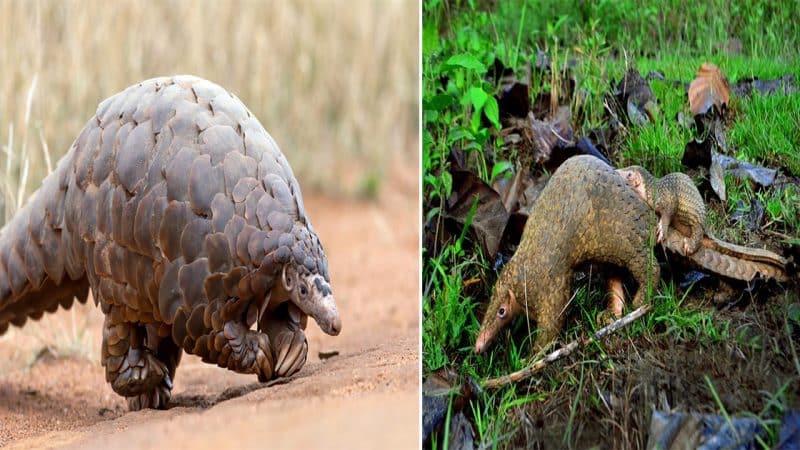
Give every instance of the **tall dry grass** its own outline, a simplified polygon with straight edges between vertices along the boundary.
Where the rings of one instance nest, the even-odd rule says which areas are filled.
[[[418,3],[412,0],[198,1],[0,0],[0,120],[0,187],[3,191],[0,222],[6,221],[24,198],[37,188],[47,171],[68,148],[101,100],[140,80],[161,75],[187,73],[210,79],[234,92],[254,112],[282,148],[305,190],[320,189],[335,194],[352,194],[372,188],[398,160],[416,168],[418,139]]]

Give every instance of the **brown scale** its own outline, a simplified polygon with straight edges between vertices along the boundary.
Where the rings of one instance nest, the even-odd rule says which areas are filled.
[[[483,352],[499,332],[517,316],[524,313],[536,322],[538,333],[534,342],[534,349],[539,350],[555,339],[563,325],[574,269],[587,262],[596,262],[627,269],[639,285],[633,299],[633,306],[642,306],[648,287],[656,290],[661,272],[652,255],[653,241],[656,222],[654,213],[618,173],[599,159],[589,156],[576,156],[565,161],[552,176],[532,207],[517,251],[503,269],[496,284],[476,341],[475,352]],[[617,316],[622,312],[617,279],[611,276],[609,310]]]
[[[326,257],[304,211],[300,189],[285,158],[266,131],[239,100],[215,84],[192,76],[145,80],[102,102],[55,170],[0,233],[0,333],[61,307],[69,308],[75,298],[85,303],[90,288],[105,317],[101,360],[114,391],[128,398],[131,409],[166,407],[182,350],[200,356],[202,360],[265,380],[293,374],[305,364],[308,346],[304,332],[309,313],[328,334],[338,334],[341,325],[330,290]],[[309,280],[324,283],[323,290]]]

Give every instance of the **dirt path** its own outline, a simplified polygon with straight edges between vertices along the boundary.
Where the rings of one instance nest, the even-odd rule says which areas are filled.
[[[333,286],[343,323],[343,333],[335,338],[323,334],[313,322],[308,323],[309,359],[305,367],[287,382],[269,386],[257,383],[254,377],[236,374],[185,355],[177,374],[171,410],[128,412],[123,399],[115,395],[104,379],[104,372],[98,361],[101,314],[91,306],[73,308],[74,312],[61,312],[0,337],[0,444],[13,448],[79,447],[84,448],[149,448],[174,446],[197,448],[244,447],[319,447],[408,448],[418,446],[419,397],[418,206],[416,176],[409,173],[391,177],[378,202],[340,201],[313,195],[304,201],[328,254]],[[53,357],[41,348],[59,339],[57,354],[74,352],[78,357]],[[319,352],[339,351],[339,355],[321,361]]]

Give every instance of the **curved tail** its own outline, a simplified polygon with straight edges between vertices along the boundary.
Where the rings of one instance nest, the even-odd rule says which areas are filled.
[[[76,297],[82,302],[87,300],[89,286],[84,267],[78,261],[83,260],[82,255],[75,255],[84,247],[72,239],[78,235],[65,227],[65,210],[69,208],[67,190],[69,169],[72,157],[63,158],[56,171],[45,179],[43,185],[0,231],[0,335],[4,334],[10,325],[23,326],[28,317],[39,319],[44,313],[57,311],[59,305],[69,309]]]
[[[702,268],[730,278],[749,281],[757,277],[771,278],[781,282],[789,280],[786,268],[787,260],[779,255],[764,249],[757,249],[731,244],[706,235],[703,239],[700,248],[694,253],[688,256],[695,264]],[[683,235],[674,230],[670,229],[663,244],[675,253],[682,255],[683,241]]]

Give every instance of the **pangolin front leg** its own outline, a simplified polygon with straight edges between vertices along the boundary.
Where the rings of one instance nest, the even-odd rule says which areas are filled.
[[[148,326],[127,322],[121,319],[121,314],[106,314],[101,350],[102,354],[102,363],[106,370],[106,380],[111,383],[112,389],[117,393],[127,398],[131,410],[146,408],[165,408],[171,396],[172,382],[180,356],[180,351],[170,340],[158,335],[155,325]]]
[[[209,304],[198,306],[188,317],[181,309],[178,313],[176,322],[173,327],[173,339],[177,342],[182,342],[184,351],[199,356],[204,361],[245,374],[256,374],[262,382],[273,377],[273,358],[268,335],[248,328],[256,321],[243,319],[249,302],[239,299],[225,302],[220,308],[219,302],[214,301]]]
[[[306,363],[308,348],[308,343],[304,331],[307,321],[307,316],[300,311],[297,307],[289,303],[284,303],[279,309],[262,321],[261,328],[269,337],[275,363],[274,372],[275,377],[287,377],[297,372]]]

